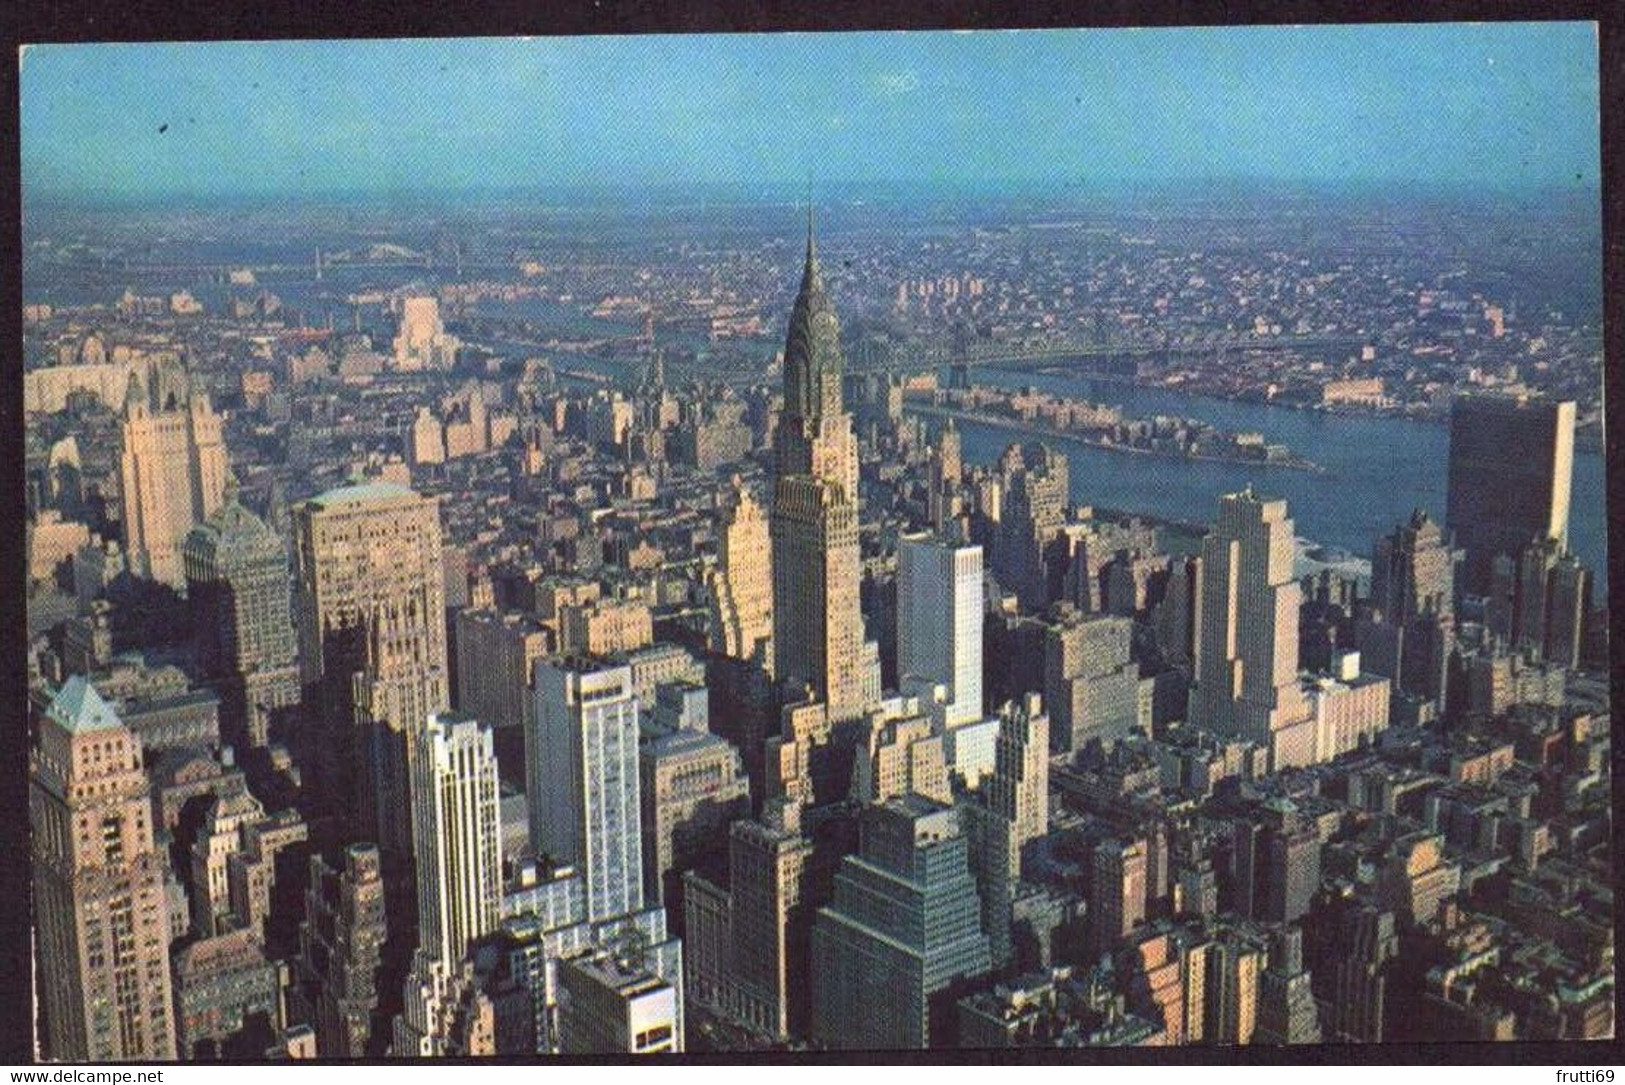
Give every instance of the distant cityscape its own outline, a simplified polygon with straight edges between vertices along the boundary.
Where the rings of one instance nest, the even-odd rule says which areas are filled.
[[[502,197],[103,204],[25,200],[23,286],[30,830],[38,1059],[75,1061],[278,1060],[1271,1045],[1612,1038],[1615,1009],[1600,260],[1595,192],[1521,195],[1261,187],[1244,195],[1163,189],[1142,199],[1064,184],[973,193],[856,186],[822,200],[706,188],[598,204]]]

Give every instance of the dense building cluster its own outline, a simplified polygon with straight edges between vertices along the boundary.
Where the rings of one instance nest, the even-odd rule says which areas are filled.
[[[1614,1011],[1606,617],[1568,540],[1577,412],[1574,401],[1535,394],[1458,396],[1453,404],[1447,500],[1371,540],[1370,564],[1314,561],[1284,500],[1247,487],[1189,514],[1205,531],[1098,512],[1058,446],[1011,444],[994,463],[972,463],[954,420],[928,424],[902,404],[938,377],[851,367],[832,285],[877,272],[863,262],[828,280],[810,228],[774,382],[671,381],[649,318],[618,380],[561,351],[510,359],[494,350],[472,286],[392,296],[390,351],[362,332],[290,327],[244,271],[223,315],[187,296],[30,311],[29,438],[30,797],[42,1056],[68,1060],[410,1057],[757,1050],[1222,1045],[1608,1036]],[[1284,267],[1249,271],[1219,253],[1154,262],[1132,298],[1094,260],[1076,298],[1124,325],[1222,305],[1304,333],[1346,330],[1345,304],[1399,272],[1325,271],[1310,291]],[[897,320],[999,322],[1033,315],[1003,276],[1008,238],[976,234],[992,274],[922,266],[889,300]],[[1415,322],[1490,341],[1504,332],[1497,306],[1431,289]],[[719,287],[701,312],[710,338],[752,334],[751,306]],[[522,253],[517,291],[560,274]],[[648,311],[604,280],[605,312]]]

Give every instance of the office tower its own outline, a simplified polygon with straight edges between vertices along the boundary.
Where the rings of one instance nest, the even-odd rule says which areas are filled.
[[[683,1048],[677,988],[649,970],[640,959],[601,952],[561,962],[558,975],[561,992],[559,1016],[559,1048],[562,1055],[682,1053]]]
[[[1320,885],[1320,841],[1314,821],[1303,816],[1291,799],[1273,797],[1233,822],[1229,910],[1247,917],[1277,922],[1295,922],[1307,912]]]
[[[224,503],[229,468],[220,417],[214,413],[205,395],[185,395],[182,403],[172,389],[162,399],[155,375],[153,388],[144,390],[137,375],[131,375],[121,432],[120,456],[122,511],[126,552],[132,574],[181,588],[185,586],[182,545],[193,525],[215,514]]]
[[[1168,577],[1162,597],[1152,608],[1152,620],[1158,649],[1164,661],[1183,672],[1194,672],[1198,658],[1198,633],[1201,623],[1201,559],[1197,556],[1171,559]]]
[[[1185,1035],[1187,1016],[1181,944],[1170,931],[1148,932],[1136,938],[1122,956],[1125,965],[1127,1006],[1160,1027],[1166,1046],[1178,1046],[1191,1042]]]
[[[1030,612],[1041,611],[1052,600],[1049,554],[1050,545],[1061,532],[1065,519],[1065,509],[1069,496],[1067,458],[1043,445],[1024,454],[1018,446],[1010,446],[1001,462],[1002,494],[992,550],[992,570],[1001,587],[1015,594],[1022,608]]]
[[[249,930],[237,930],[194,941],[175,952],[174,983],[177,1020],[177,1043],[179,1058],[258,1057],[283,1026],[277,964],[267,959],[262,946]]]
[[[1492,601],[1510,614],[1510,628],[1497,628],[1492,622],[1492,631],[1506,635],[1513,650],[1529,658],[1571,669],[1579,665],[1585,627],[1591,604],[1592,581],[1590,572],[1555,539],[1537,538],[1529,541],[1517,555],[1514,580],[1492,593]],[[1501,594],[1510,589],[1510,602]]]
[[[953,419],[949,418],[939,432],[937,446],[932,457],[929,471],[928,516],[932,529],[946,538],[954,537],[958,533],[949,531],[949,522],[957,520],[959,513],[957,494],[962,475],[962,440]]]
[[[932,686],[943,686],[949,694],[938,725],[945,729],[982,719],[982,549],[978,546],[955,546],[940,542],[928,534],[903,535],[898,542],[897,607],[897,663],[900,688],[927,697]]]
[[[771,675],[773,663],[773,599],[772,554],[767,517],[741,481],[736,476],[722,503],[722,524],[717,565],[709,575],[708,584],[712,606],[710,642],[711,650],[736,659],[757,661]]]
[[[444,428],[445,455],[448,460],[487,451],[490,420],[480,385],[476,383],[459,394]]]
[[[1535,536],[1567,542],[1573,464],[1576,403],[1569,401],[1481,396],[1457,398],[1451,412],[1446,525],[1466,554],[1462,572],[1466,592],[1483,596],[1489,590],[1493,560],[1500,555],[1515,555]]]
[[[1020,701],[1007,702],[1000,710],[995,750],[995,768],[985,787],[988,808],[1010,825],[1009,878],[1019,878],[1021,849],[1030,841],[1042,836],[1048,831],[1049,721],[1039,696],[1031,693]]]
[[[245,786],[216,795],[206,807],[191,848],[191,899],[194,932],[204,937],[213,936],[231,912],[228,859],[241,848],[243,828],[264,820],[264,807]]]
[[[1390,722],[1393,684],[1390,679],[1361,672],[1363,655],[1359,652],[1341,652],[1333,657],[1333,673],[1306,677],[1303,683],[1314,723],[1313,760],[1319,763],[1373,743]],[[1442,696],[1442,681],[1437,688]]]
[[[1380,903],[1402,923],[1417,926],[1430,925],[1437,917],[1442,903],[1455,896],[1461,886],[1462,864],[1445,856],[1442,838],[1437,834],[1422,831],[1401,836],[1390,845],[1378,870],[1377,887]]]
[[[1142,608],[1152,571],[1167,564],[1168,559],[1158,553],[1156,530],[1137,521],[1124,524],[1090,518],[1065,524],[1058,532],[1048,564],[1053,586],[1054,569],[1060,569],[1060,597],[1084,613],[1133,613]],[[1116,606],[1111,605],[1110,583],[1114,569],[1120,572]]]
[[[359,1058],[379,1056],[389,1038],[386,1024],[379,1019],[378,1008],[382,952],[387,933],[382,864],[376,846],[356,843],[345,851],[342,871],[331,867],[318,855],[312,856],[306,899],[306,918],[300,929],[300,954],[297,964],[301,992],[316,1032],[319,1055],[325,1058]]]
[[[1077,752],[1096,739],[1108,742],[1117,741],[1138,725],[1139,671],[1131,656],[1132,619],[1114,616],[1085,616],[1063,603],[1046,631],[1044,646],[1044,700],[1051,717],[1050,746],[1055,753]]]
[[[1592,573],[1572,554],[1564,554],[1557,562],[1552,570],[1547,587],[1545,632],[1542,658],[1546,663],[1568,669],[1579,669],[1585,655],[1592,600]]]
[[[460,341],[444,332],[437,301],[434,297],[407,297],[402,301],[399,331],[393,343],[395,370],[414,371],[428,368],[445,369],[454,365]]]
[[[862,810],[859,853],[844,857],[836,874],[830,903],[819,909],[812,931],[812,1038],[827,1048],[866,1050],[919,1048],[952,1043],[953,1004],[965,983],[985,974],[990,966],[989,942],[980,927],[980,905],[956,811],[914,795]]]
[[[700,870],[685,872],[685,994],[713,1013],[771,1041],[782,1042],[806,1034],[808,1019],[808,953],[812,916],[805,897],[814,844],[801,832],[800,805],[781,798],[767,804],[762,820],[739,820],[730,825],[726,886]]]
[[[251,931],[273,958],[289,957],[297,946],[299,914],[302,910],[299,881],[290,864],[304,865],[310,828],[293,809],[285,809],[243,827],[241,848],[227,857],[227,880],[233,923]]]
[[[966,837],[973,874],[981,904],[982,925],[988,936],[994,967],[1003,969],[1017,952],[1013,941],[1015,909],[1024,845],[1048,831],[1048,724],[1039,694],[1029,693],[1019,701],[1011,701],[1002,706],[996,722],[994,766],[978,796],[965,796],[960,803],[961,827]]]
[[[327,785],[329,799],[358,799],[364,830],[397,857],[411,857],[408,780],[409,737],[449,704],[442,540],[437,501],[394,484],[374,483],[334,489],[300,505],[296,511],[297,605],[301,673],[328,731],[317,764],[332,767]]]
[[[534,713],[533,671],[535,662],[551,651],[553,632],[528,615],[467,608],[458,611],[455,622],[455,642],[457,666],[457,708],[493,728],[524,728]]]
[[[407,435],[407,461],[413,468],[443,463],[447,457],[442,423],[427,406],[419,406]]]
[[[809,223],[805,269],[790,319],[784,358],[784,402],[775,433],[775,486],[769,525],[773,587],[773,651],[776,676],[791,688],[808,687],[813,700],[824,703],[830,723],[837,724],[861,717],[866,707],[866,671],[872,651],[866,651],[860,601],[861,573],[856,439],[842,401],[842,360],[838,319],[822,280]]]
[[[593,921],[640,911],[644,903],[639,760],[639,707],[629,667],[568,659],[538,661],[535,673],[536,718],[526,737],[526,790],[530,804],[531,840],[538,854],[577,867],[586,879],[587,918]]]
[[[808,1027],[811,913],[803,904],[808,890],[805,882],[813,857],[813,843],[801,831],[798,807],[791,804],[768,809],[760,821],[738,821],[729,829],[730,930],[733,953],[733,979],[744,1019],[758,1023],[768,1034],[780,1039],[805,1034]]]
[[[1279,923],[1295,923],[1308,912],[1321,881],[1321,844],[1317,827],[1313,820],[1303,816],[1288,798],[1266,801],[1261,840],[1263,861],[1257,869],[1256,917]]]
[[[646,899],[666,906],[670,926],[681,935],[683,922],[682,874],[718,845],[732,820],[750,815],[750,790],[739,753],[729,742],[702,729],[677,729],[648,740],[639,752]],[[701,688],[697,690],[702,707],[706,692]]]
[[[1311,977],[1303,965],[1303,932],[1297,925],[1274,928],[1269,935],[1268,963],[1259,977],[1257,1023],[1252,1042],[1271,1045],[1312,1044],[1322,1041]]]
[[[1326,1007],[1324,1040],[1330,1043],[1379,1043],[1383,1040],[1387,962],[1397,956],[1400,947],[1393,914],[1348,895],[1334,898],[1306,924],[1306,947],[1314,950],[1313,978],[1316,995]]]
[[[260,747],[268,742],[272,720],[299,702],[301,690],[297,658],[297,640],[291,616],[291,586],[287,553],[283,540],[255,515],[243,507],[232,492],[223,508],[188,533],[182,551],[197,647],[197,662],[202,674],[220,688],[224,731],[233,740]]]
[[[1221,497],[1218,523],[1203,541],[1199,659],[1190,696],[1190,722],[1199,728],[1253,742],[1269,750],[1276,769],[1308,763],[1313,757],[1313,725],[1298,677],[1298,621],[1302,590],[1293,576],[1294,528],[1284,500],[1259,497],[1249,490]]]
[[[920,714],[916,698],[895,698],[883,703],[869,718],[867,742],[857,748],[854,760],[850,795],[857,802],[875,802],[912,793],[944,803],[952,801],[943,735],[934,729],[930,720]]]
[[[1415,509],[1408,521],[1377,542],[1373,557],[1371,600],[1391,621],[1402,622],[1427,614],[1448,618],[1454,615],[1456,552],[1450,545],[1439,525],[1423,510]]]
[[[1096,844],[1092,851],[1086,915],[1089,921],[1089,952],[1095,956],[1112,952],[1126,935],[1145,920],[1147,895],[1147,847],[1143,840],[1106,839]]]
[[[168,961],[169,927],[164,888],[165,857],[155,844],[149,786],[137,739],[82,675],[65,681],[43,713],[30,754],[30,800],[37,983],[46,1026],[39,1054],[53,1060],[116,1062],[175,1059],[177,1053]]]
[[[418,747],[413,763],[412,800],[418,895],[418,950],[451,967],[462,960],[471,942],[495,930],[500,920],[502,863],[497,762],[491,729],[470,717],[435,713],[415,736]]]
[[[418,1058],[485,1057],[497,1054],[496,1037],[496,1005],[482,982],[488,978],[477,972],[474,962],[467,959],[451,965],[420,950],[415,955],[413,968],[406,982],[403,1010],[395,1019],[389,1056]]]
[[[1373,554],[1372,605],[1380,612],[1381,623],[1366,620],[1356,624],[1357,643],[1372,672],[1394,679],[1394,692],[1432,704],[1436,713],[1444,708],[1449,656],[1455,644],[1454,600],[1459,553],[1449,544],[1437,523],[1418,508],[1407,521],[1377,543]]]
[[[559,652],[603,656],[633,651],[653,643],[652,609],[645,601],[636,598],[620,599],[595,598],[589,602],[563,605],[559,610]]]
[[[1265,949],[1232,930],[1224,932],[1209,948],[1204,970],[1206,984],[1204,994],[1203,1037],[1205,1043],[1227,1046],[1244,1045],[1253,1042],[1258,1020],[1259,981],[1266,959]]]

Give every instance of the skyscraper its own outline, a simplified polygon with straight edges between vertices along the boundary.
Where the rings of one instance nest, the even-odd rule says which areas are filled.
[[[958,806],[962,830],[967,839],[973,874],[981,902],[982,925],[988,936],[994,966],[1003,968],[1015,954],[1012,942],[1013,904],[1021,874],[1024,845],[1048,832],[1049,724],[1039,694],[1029,692],[1019,701],[1008,702],[1000,709],[994,743],[994,764],[978,795],[963,796]]]
[[[1512,599],[1494,599],[1510,617],[1509,639],[1513,648],[1533,658],[1571,669],[1578,665],[1584,642],[1584,630],[1591,606],[1591,573],[1554,538],[1536,538],[1528,542],[1517,556],[1516,576],[1511,585]]]
[[[1567,543],[1573,465],[1576,404],[1572,401],[1482,396],[1457,399],[1451,412],[1446,525],[1465,552],[1463,571],[1466,592],[1481,596],[1489,590],[1494,559],[1500,555],[1514,556],[1537,535]]]
[[[330,867],[320,855],[312,856],[306,900],[306,919],[300,926],[299,991],[315,1029],[319,1055],[329,1058],[377,1057],[390,1037],[378,1013],[381,955],[388,932],[381,858],[374,844],[354,844],[345,850],[342,871]]]
[[[1050,740],[1056,753],[1079,751],[1092,740],[1115,741],[1131,731],[1137,723],[1140,675],[1131,655],[1132,619],[1116,616],[1082,615],[1068,604],[1055,608],[1060,613],[1046,631],[1044,647],[1044,694],[1051,719]]]
[[[193,525],[215,514],[223,506],[229,466],[219,418],[204,395],[188,395],[182,403],[172,390],[160,402],[158,386],[146,390],[132,373],[122,426],[120,454],[122,514],[130,572],[180,588],[185,586],[182,544]]]
[[[774,656],[776,674],[787,683],[809,687],[813,699],[824,704],[831,724],[856,719],[865,711],[865,672],[871,653],[866,652],[860,601],[860,565],[857,450],[851,420],[842,403],[842,357],[837,316],[822,281],[809,222],[805,269],[790,319],[784,359],[785,400],[775,433],[776,478],[770,521],[772,555]]]
[[[455,338],[445,333],[439,313],[438,301],[433,297],[406,297],[402,303],[401,318],[398,334],[394,341],[394,368],[403,371],[413,371],[428,368],[444,369],[452,367],[460,342]]]
[[[386,849],[406,858],[411,855],[408,785],[411,743],[404,739],[449,705],[442,541],[437,501],[395,484],[373,483],[330,490],[298,507],[296,515],[297,603],[301,675],[328,727],[321,763],[335,766],[327,791],[334,798],[355,795],[356,752],[362,753],[361,822]]]
[[[1195,726],[1257,743],[1270,751],[1276,769],[1313,760],[1313,721],[1298,678],[1298,621],[1302,590],[1293,576],[1294,529],[1284,500],[1259,497],[1249,490],[1221,497],[1218,522],[1203,542],[1198,666],[1190,696],[1190,720]]]
[[[1395,679],[1395,691],[1433,703],[1438,711],[1443,709],[1449,656],[1455,641],[1454,605],[1457,553],[1436,523],[1418,508],[1407,521],[1377,543],[1373,556],[1372,603],[1382,614],[1381,627],[1366,623],[1357,628],[1357,636],[1373,672]]]
[[[1321,1035],[1311,977],[1304,967],[1302,950],[1303,938],[1302,929],[1294,925],[1275,928],[1270,933],[1268,963],[1259,978],[1257,1024],[1253,1039],[1255,1043],[1281,1045],[1320,1043]]]
[[[768,803],[761,820],[740,819],[730,826],[726,888],[699,871],[685,873],[685,955],[691,969],[686,978],[687,993],[723,1016],[777,1042],[806,1034],[809,1005],[807,973],[812,917],[807,897],[814,845],[801,831],[799,804],[782,798]],[[696,975],[709,958],[714,975]]]
[[[1019,876],[1021,847],[1048,832],[1049,721],[1038,695],[1029,693],[1022,701],[1007,703],[999,712],[999,728],[995,743],[995,769],[986,786],[987,802],[990,809],[1011,826],[1010,866],[1009,875],[1012,880]]]
[[[527,614],[464,607],[456,612],[457,708],[495,729],[505,728],[522,729],[534,712],[533,676],[534,662],[547,654],[555,641],[554,632]]]
[[[945,686],[949,697],[942,711],[941,725],[948,728],[982,719],[982,548],[978,546],[952,546],[926,533],[902,536],[898,541],[897,622],[897,663],[900,685],[908,693],[913,679],[928,687],[919,691],[925,700],[931,686]]]
[[[558,1024],[561,1054],[638,1054],[681,1053],[683,1049],[680,988],[649,970],[641,960],[608,952],[577,957],[559,965],[560,1005]]]
[[[832,901],[819,910],[812,932],[813,1040],[829,1048],[868,1050],[918,1048],[952,1041],[953,1003],[964,983],[984,975],[990,967],[989,941],[980,924],[981,907],[956,811],[914,795],[863,809],[859,852],[845,857],[836,873]]]
[[[1096,844],[1091,857],[1091,873],[1087,903],[1091,953],[1098,955],[1111,952],[1122,938],[1145,919],[1147,895],[1147,846],[1144,840],[1106,839]]]
[[[1051,599],[1048,553],[1050,545],[1064,525],[1066,503],[1069,496],[1069,472],[1066,457],[1043,445],[1024,453],[1017,445],[1007,450],[1001,462],[1002,496],[992,551],[993,572],[1003,589],[1015,593],[1023,609],[1034,612],[1041,611]]]
[[[223,508],[190,531],[183,546],[184,566],[198,649],[198,664],[204,675],[219,684],[223,705],[222,730],[235,741],[264,746],[272,717],[279,710],[299,703],[300,692],[296,637],[291,617],[289,564],[284,543],[265,523],[241,505],[233,492]]]
[[[30,756],[30,812],[39,986],[46,1027],[41,1054],[49,1059],[111,1062],[175,1059],[176,1038],[168,956],[169,926],[165,895],[165,857],[155,844],[149,785],[137,739],[83,676],[73,676],[60,688],[44,712]]]
[[[1313,985],[1326,1008],[1326,1041],[1334,1043],[1381,1042],[1384,1035],[1385,995],[1388,962],[1398,954],[1399,944],[1393,915],[1345,890],[1345,895],[1334,897],[1316,911],[1312,922],[1306,925],[1306,948],[1314,952]]]
[[[646,897],[667,907],[671,927],[682,934],[682,874],[715,847],[733,820],[750,814],[750,791],[739,753],[727,740],[703,730],[680,728],[644,742],[639,754]],[[699,702],[703,707],[705,690],[701,689]]]
[[[960,435],[953,419],[949,418],[939,432],[938,443],[931,460],[929,471],[928,516],[933,530],[942,533],[948,532],[948,524],[958,516],[957,493],[962,478],[962,444]]]
[[[526,790],[530,800],[531,841],[538,853],[579,868],[586,881],[587,919],[592,921],[634,913],[643,907],[643,869],[638,750],[640,708],[629,667],[574,659],[539,661],[536,666],[534,723],[526,736]]]
[[[471,942],[497,929],[501,918],[502,855],[497,764],[491,729],[471,718],[436,713],[415,737],[418,747],[413,763],[412,803],[418,895],[419,951],[450,967],[460,963]]]
[[[1406,622],[1425,613],[1450,618],[1454,613],[1454,580],[1456,552],[1449,544],[1439,526],[1424,510],[1416,509],[1407,521],[1377,543],[1373,558],[1371,600],[1391,621]]]
[[[771,673],[773,657],[773,583],[768,522],[763,510],[736,476],[723,501],[723,523],[719,538],[718,563],[708,579],[712,606],[711,649],[736,659],[757,661]]]

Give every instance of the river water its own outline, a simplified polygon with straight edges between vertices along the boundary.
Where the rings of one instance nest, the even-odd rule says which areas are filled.
[[[1009,387],[1032,385],[1053,393],[1117,405],[1134,418],[1162,414],[1197,419],[1230,431],[1256,431],[1325,467],[1325,474],[1252,465],[1178,460],[1103,450],[1076,441],[1050,440],[1068,459],[1074,501],[1164,518],[1207,523],[1216,518],[1218,496],[1252,484],[1257,491],[1286,498],[1298,534],[1369,558],[1374,542],[1420,507],[1442,522],[1446,503],[1448,428],[1440,423],[1355,413],[1325,413],[1259,403],[1240,402],[1082,377],[1015,374],[979,369],[972,380]],[[1594,572],[1600,602],[1606,589],[1606,493],[1603,456],[1595,451],[1576,451],[1571,507],[1570,546]],[[990,465],[1011,441],[1037,440],[1008,430],[960,422],[966,460]]]

